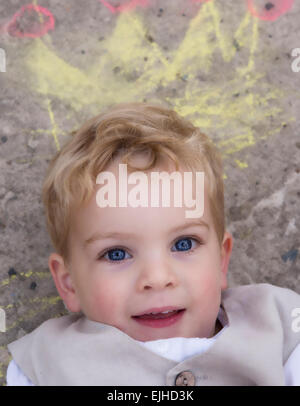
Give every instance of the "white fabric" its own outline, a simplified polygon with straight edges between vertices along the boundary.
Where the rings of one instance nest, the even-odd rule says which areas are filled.
[[[300,386],[300,344],[298,344],[298,345],[294,350],[288,359],[284,366],[285,380],[287,386]]]
[[[197,354],[200,354],[208,350],[208,349],[215,341],[218,336],[228,327],[226,317],[222,308],[220,308],[218,318],[223,328],[220,332],[211,338],[199,338],[195,337],[191,338],[177,337],[172,338],[155,340],[146,342],[136,341],[140,344],[146,347],[150,350],[164,357],[177,362],[180,362]]]
[[[9,364],[8,367],[6,377],[7,382],[7,386],[35,386],[23,373],[13,359]]]
[[[218,336],[222,334],[228,326],[226,324],[226,317],[223,310],[220,307],[218,318],[224,328],[216,335],[210,338],[191,338],[177,337],[144,342],[136,341],[141,345],[146,347],[150,350],[159,355],[177,362],[181,362],[186,359],[195,355],[205,352],[214,343]],[[284,367],[285,381],[287,386],[300,386],[300,343],[294,350],[288,359]],[[7,386],[35,386],[23,373],[13,359],[9,364],[7,371]]]

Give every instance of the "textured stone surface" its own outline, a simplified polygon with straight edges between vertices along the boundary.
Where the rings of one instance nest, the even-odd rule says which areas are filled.
[[[0,306],[6,313],[6,332],[0,332],[0,384],[4,385],[7,365],[10,359],[5,345],[31,331],[45,320],[65,313],[65,308],[57,293],[46,263],[53,246],[46,231],[40,192],[48,161],[67,139],[67,134],[78,127],[82,122],[111,104],[129,100],[161,102],[172,107],[201,127],[221,149],[224,158],[227,225],[234,238],[234,246],[229,275],[230,285],[266,282],[300,291],[299,277],[300,219],[300,144],[298,122],[300,107],[300,74],[292,71],[292,49],[300,47],[299,2],[283,1],[256,1],[212,0],[208,2],[188,0],[110,1],[110,8],[98,0],[84,2],[77,0],[39,0],[23,8],[25,1],[15,0],[0,3],[0,46],[6,53],[6,72],[0,72]]]

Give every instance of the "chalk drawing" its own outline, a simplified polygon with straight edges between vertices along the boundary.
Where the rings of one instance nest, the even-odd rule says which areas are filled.
[[[193,3],[203,3],[208,2],[213,0],[192,0]]]
[[[294,0],[277,0],[265,1],[263,5],[258,6],[256,0],[247,0],[248,9],[253,16],[266,21],[274,21],[278,19],[282,15],[289,11],[293,7]]]
[[[15,328],[22,322],[26,320],[27,321],[31,319],[41,312],[58,304],[62,302],[62,301],[61,297],[56,295],[56,296],[47,297],[43,298],[36,298],[28,302],[29,305],[30,303],[29,309],[25,312],[16,320],[12,323],[7,325],[6,328],[6,333],[14,328]],[[38,303],[38,306],[32,306],[33,303]]]
[[[142,100],[149,94],[154,94],[158,85],[166,88],[176,85],[177,81],[184,78],[185,88],[178,96],[166,98],[178,113],[191,118],[194,124],[209,132],[210,127],[218,131],[220,135],[217,142],[225,154],[232,154],[255,144],[258,134],[254,134],[253,126],[265,122],[267,117],[279,115],[281,108],[272,101],[283,97],[282,91],[264,82],[265,73],[255,71],[255,56],[259,41],[258,26],[260,20],[247,11],[238,26],[233,36],[226,31],[226,27],[220,24],[221,16],[215,1],[210,1],[202,4],[196,16],[191,20],[188,28],[178,48],[167,53],[154,41],[147,40],[148,33],[141,16],[136,13],[120,13],[110,36],[101,41],[101,57],[95,56],[95,63],[83,70],[71,65],[57,54],[39,38],[34,41],[27,54],[25,64],[33,83],[32,90],[47,99],[47,108],[53,128],[52,133],[57,150],[59,147],[58,137],[60,133],[49,100],[57,98],[70,107],[74,113],[82,110],[85,106],[89,106],[90,114],[96,114],[108,105],[131,100]],[[213,66],[215,54],[220,53],[226,65],[232,62],[239,49],[246,49],[249,57],[244,66],[235,67],[230,77],[217,83],[206,83],[200,87],[195,84],[200,73],[209,73]],[[228,129],[233,121],[240,123],[234,131]],[[135,75],[135,80],[126,80],[129,75]],[[118,74],[114,72],[114,67],[118,67]]]
[[[242,169],[247,168],[248,166],[248,164],[237,159],[235,159],[235,161],[238,167]]]
[[[127,1],[123,4],[117,6],[113,6],[113,3],[108,0],[109,1],[103,0],[99,0],[103,5],[111,11],[111,13],[119,13],[133,10],[138,6],[146,7],[149,3],[148,0],[133,0]]]
[[[50,120],[52,125],[52,129],[51,132],[54,139],[57,150],[60,150],[60,146],[58,138],[58,127],[54,118],[54,115],[51,106],[51,101],[47,98],[46,97],[47,108]]]
[[[46,34],[49,30],[53,30],[55,26],[55,20],[53,14],[47,9],[38,5],[34,4],[27,4],[14,14],[10,22],[6,25],[6,29],[9,34],[14,37],[23,38],[23,37],[36,38],[41,37]]]
[[[32,275],[37,278],[50,278],[51,276],[50,272],[35,272],[29,271],[27,272],[20,272],[19,275],[27,278],[32,276]],[[4,279],[0,282],[0,288],[4,286],[6,286],[10,284],[13,280],[17,279],[17,275],[12,275],[11,277]]]
[[[270,1],[246,0],[248,9],[253,16],[266,21],[274,21],[291,9],[291,8],[295,0],[272,0]],[[114,6],[112,1],[106,0],[97,0],[114,14],[116,13],[120,13],[134,10],[138,6],[146,7],[150,4],[150,0],[135,0],[125,1],[124,4]],[[189,0],[193,3],[197,3],[201,4],[213,1],[214,0]]]

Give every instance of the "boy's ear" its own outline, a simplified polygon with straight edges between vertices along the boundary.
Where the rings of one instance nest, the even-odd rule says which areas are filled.
[[[48,261],[48,265],[58,292],[68,310],[72,312],[78,312],[81,310],[80,306],[79,299],[73,285],[72,278],[66,266],[62,257],[56,253],[52,253],[49,257]]]
[[[227,287],[227,273],[231,254],[233,246],[233,239],[232,235],[228,232],[225,232],[224,235],[221,250],[221,263],[222,283],[222,290],[226,289]]]

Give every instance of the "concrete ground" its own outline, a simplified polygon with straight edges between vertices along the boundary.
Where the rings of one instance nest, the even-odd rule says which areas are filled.
[[[67,313],[50,276],[47,261],[53,247],[46,230],[41,197],[41,186],[49,160],[68,138],[68,133],[109,105],[124,101],[148,101],[164,103],[191,120],[213,139],[222,152],[224,159],[227,226],[234,238],[234,247],[230,266],[229,285],[266,282],[300,291],[299,253],[300,241],[300,140],[298,127],[300,106],[300,65],[292,51],[300,46],[299,2],[288,0],[201,0],[134,0],[130,1],[72,0],[36,0],[31,3],[21,0],[0,3],[0,114],[0,307],[6,313],[6,332],[0,332],[0,385],[5,385],[6,368],[11,358],[6,347],[8,343],[31,331],[46,320]]]

